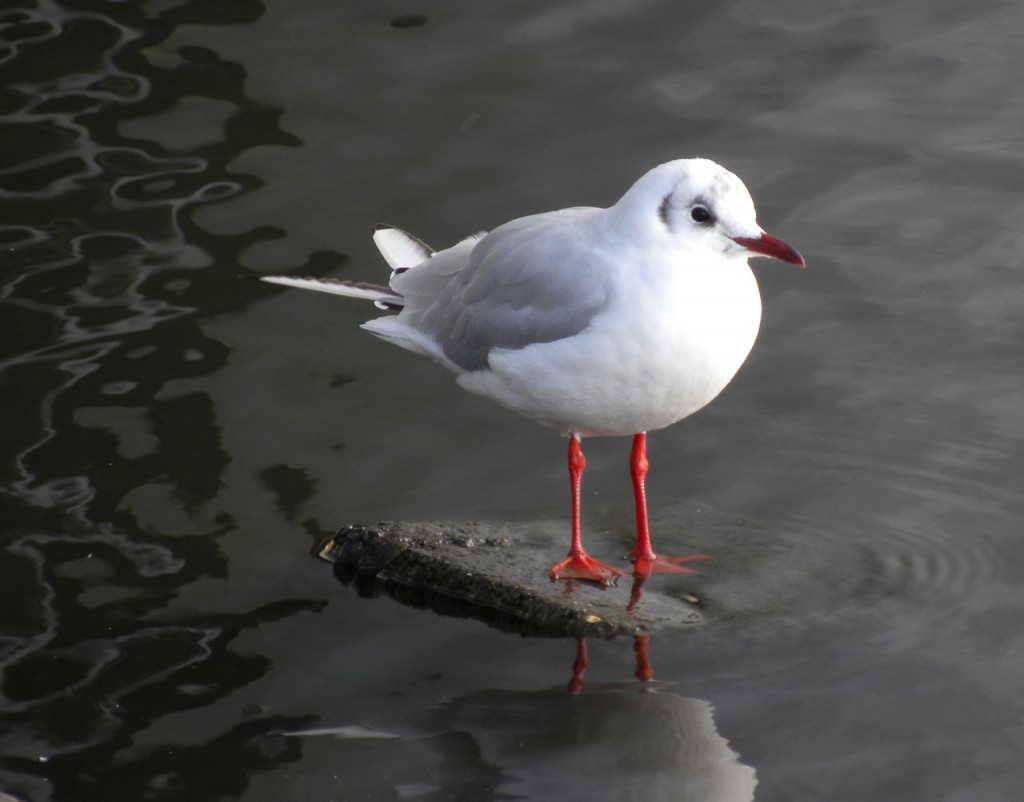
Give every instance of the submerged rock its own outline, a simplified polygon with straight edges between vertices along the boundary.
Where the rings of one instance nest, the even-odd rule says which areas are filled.
[[[355,585],[363,596],[386,595],[412,606],[429,608],[440,614],[478,619],[500,629],[532,635],[611,638],[646,631],[697,626],[705,622],[697,597],[686,591],[667,592],[650,587],[666,577],[659,576],[647,583],[626,574],[609,588],[581,581],[550,581],[547,571],[552,551],[550,538],[542,538],[541,548],[533,548],[536,535],[527,524],[497,526],[473,524],[387,522],[369,526],[348,526],[320,545],[317,555],[336,565],[336,574],[343,583]]]

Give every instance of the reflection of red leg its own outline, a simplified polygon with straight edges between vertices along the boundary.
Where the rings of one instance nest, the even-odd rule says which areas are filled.
[[[650,572],[642,573],[638,571],[634,571],[631,588],[629,601],[626,607],[626,611],[630,613],[633,612],[642,599],[643,595],[642,590],[645,583],[650,575]]]
[[[571,694],[577,694],[585,682],[584,674],[588,666],[588,660],[586,642],[584,638],[579,638],[577,642],[576,655],[573,666],[573,674],[568,685],[568,689]]]
[[[646,682],[653,679],[654,672],[648,657],[649,635],[645,633],[636,635],[634,639],[634,650],[636,661],[636,667],[635,676],[642,681]]]
[[[580,517],[580,496],[581,480],[586,462],[580,446],[579,435],[573,434],[570,439],[568,460],[571,485],[571,545],[566,559],[552,566],[548,571],[552,580],[563,579],[581,579],[607,584],[614,576],[621,575],[623,571],[589,557],[585,552],[582,545]]]
[[[629,555],[634,561],[635,575],[645,576],[651,573],[674,573],[691,574],[696,572],[692,569],[687,567],[683,563],[709,559],[710,555],[689,555],[666,557],[655,556],[651,543],[646,502],[645,481],[649,466],[646,454],[646,433],[641,432],[634,435],[630,461],[631,475],[633,484],[637,525],[637,536],[636,545]]]

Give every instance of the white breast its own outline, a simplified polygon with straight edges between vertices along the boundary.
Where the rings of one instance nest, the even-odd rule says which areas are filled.
[[[458,380],[462,386],[562,432],[594,436],[626,435],[665,427],[703,408],[726,387],[750,352],[760,324],[761,304],[757,283],[744,258],[703,259],[699,268],[666,262],[653,266],[624,265],[610,306],[579,334],[556,342],[534,344],[521,349],[491,352],[490,369],[463,375]],[[638,269],[647,275],[628,275]]]

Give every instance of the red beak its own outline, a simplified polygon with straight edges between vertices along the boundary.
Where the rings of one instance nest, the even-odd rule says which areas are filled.
[[[792,263],[802,268],[807,267],[803,257],[791,246],[782,240],[763,232],[759,238],[734,237],[733,240],[750,251],[786,262]]]

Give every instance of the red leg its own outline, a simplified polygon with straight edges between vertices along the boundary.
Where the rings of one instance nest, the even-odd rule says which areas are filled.
[[[630,467],[634,492],[637,526],[637,543],[628,556],[634,561],[635,574],[645,576],[653,572],[662,573],[678,573],[691,574],[696,572],[692,569],[687,567],[683,563],[708,559],[710,555],[690,555],[667,557],[657,557],[651,545],[645,490],[645,480],[649,467],[646,451],[646,433],[642,432],[634,435],[630,461]]]
[[[656,557],[651,546],[645,490],[645,478],[649,469],[649,465],[646,454],[646,432],[634,434],[630,460],[630,469],[634,493],[637,527],[637,539],[636,544],[629,557],[639,560],[654,561]]]
[[[571,545],[566,559],[552,566],[549,571],[552,580],[563,579],[582,579],[607,584],[613,576],[621,575],[623,571],[591,558],[585,552],[582,545],[580,515],[580,495],[581,481],[586,462],[580,446],[579,436],[574,433],[570,440],[568,461],[571,487]]]

